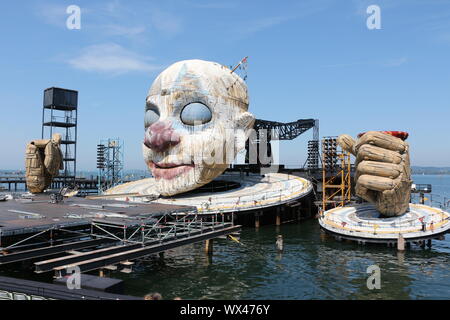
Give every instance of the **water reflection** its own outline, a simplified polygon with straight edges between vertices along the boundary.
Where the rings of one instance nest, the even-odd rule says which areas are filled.
[[[165,253],[164,258],[155,255],[136,263],[133,267],[134,272],[130,274],[111,272],[109,276],[126,280],[126,294],[142,296],[150,292],[160,292],[165,299],[172,299],[177,296],[187,299],[422,299],[450,299],[450,270],[449,266],[450,244],[450,235],[443,241],[433,241],[433,247],[424,249],[417,246],[400,253],[395,249],[382,246],[360,245],[348,242],[338,242],[320,231],[317,221],[312,220],[297,224],[284,225],[280,228],[273,226],[263,226],[257,231],[251,228],[243,230],[240,240],[244,245],[228,240],[215,240],[213,256],[207,256],[201,243],[171,250]],[[0,274],[16,277],[51,282],[51,274],[35,275],[30,268],[25,268],[20,264],[1,266]],[[381,290],[369,290],[366,285],[369,275],[365,272],[370,265],[378,265],[381,269]],[[278,234],[283,236],[283,252],[278,250],[276,241]]]
[[[431,249],[413,248],[404,252],[381,246],[365,246],[344,242],[337,242],[321,233],[316,221],[312,220],[299,224],[285,225],[281,228],[270,226],[261,227],[259,231],[252,229],[244,229],[240,239],[244,246],[228,240],[215,241],[213,258],[208,257],[200,244],[193,245],[170,251],[165,255],[164,264],[159,263],[156,258],[136,265],[134,273],[127,275],[115,272],[112,276],[126,279],[127,293],[135,295],[143,295],[148,292],[155,291],[162,293],[165,298],[170,299],[177,296],[187,299],[404,299],[419,298],[438,299],[449,298],[450,272],[448,267],[449,251],[449,238],[442,242],[434,242]],[[375,264],[381,268],[381,290],[369,290],[366,284],[367,278],[371,275],[366,273],[367,267]],[[278,252],[275,240],[280,233],[284,238],[284,247],[282,252]]]

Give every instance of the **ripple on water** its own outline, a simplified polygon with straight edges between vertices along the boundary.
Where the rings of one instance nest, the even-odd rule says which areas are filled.
[[[243,246],[228,240],[216,240],[214,244],[214,253],[211,259],[204,254],[201,243],[169,251],[164,260],[154,257],[136,266],[133,274],[123,274],[116,272],[112,275],[126,280],[126,289],[128,294],[141,295],[154,291],[159,292],[167,299],[179,296],[185,299],[375,299],[450,298],[450,272],[448,265],[450,243],[448,238],[444,241],[434,241],[432,249],[415,248],[402,253],[383,246],[359,246],[353,243],[339,242],[321,235],[317,222],[313,220],[297,224],[284,225],[280,228],[273,226],[264,226],[257,231],[253,229],[244,229],[241,235]],[[376,264],[381,268],[381,290],[369,290],[366,283],[369,276],[366,272],[367,267]],[[282,234],[284,239],[284,250],[281,254],[276,251],[275,242],[277,234]]]

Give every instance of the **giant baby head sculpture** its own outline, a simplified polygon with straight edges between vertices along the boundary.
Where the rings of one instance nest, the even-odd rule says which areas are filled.
[[[164,196],[169,196],[192,190],[209,182],[222,173],[244,147],[254,123],[254,116],[247,111],[249,103],[246,83],[228,68],[217,63],[199,60],[187,60],[175,63],[162,72],[153,83],[147,95],[145,113],[145,135],[143,147],[144,158],[155,179],[157,191]]]

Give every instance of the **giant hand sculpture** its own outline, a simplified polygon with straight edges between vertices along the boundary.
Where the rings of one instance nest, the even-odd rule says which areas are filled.
[[[393,134],[402,134],[397,132],[382,132],[370,131],[359,136],[357,141],[347,135],[342,135],[338,137],[338,144],[345,150],[353,154],[357,158],[355,163],[356,169],[355,179],[356,183],[356,194],[367,201],[374,203],[377,209],[382,215],[390,217],[402,215],[408,210],[409,206],[412,180],[411,179],[409,153],[409,144],[403,141],[408,135],[403,133],[402,139],[398,137],[393,136]]]
[[[29,143],[26,148],[26,158],[25,162],[26,170],[26,181],[28,190],[33,193],[39,193],[44,191],[50,184],[53,178],[58,175],[59,171],[63,169],[63,163],[62,154],[60,148],[61,138],[61,134],[54,134],[52,139],[38,140],[34,140]]]
[[[248,112],[248,96],[246,83],[228,68],[217,63],[199,60],[188,60],[175,63],[162,72],[153,83],[147,96],[145,114],[145,136],[143,146],[144,159],[155,178],[156,189],[161,195],[168,196],[192,190],[209,182],[222,173],[233,160],[238,152],[243,149],[254,123],[254,116]]]

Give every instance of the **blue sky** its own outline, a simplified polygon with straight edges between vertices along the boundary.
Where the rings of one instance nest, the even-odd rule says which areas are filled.
[[[101,138],[120,137],[125,141],[125,166],[129,169],[145,168],[141,153],[145,96],[153,80],[165,68],[176,61],[197,58],[234,66],[243,56],[249,56],[248,79],[251,112],[258,118],[282,121],[310,118],[320,119],[320,136],[347,134],[355,135],[366,130],[404,130],[410,133],[412,165],[450,166],[450,10],[450,0],[391,0],[231,1],[200,1],[190,0],[168,1],[80,1],[28,1],[0,1],[1,48],[0,53],[0,134],[2,141],[0,169],[23,168],[25,146],[28,141],[40,137],[43,89],[54,86],[79,90],[78,169],[95,169],[96,145]],[[294,141],[281,143],[280,161],[289,165],[304,165],[307,140],[312,139],[312,131]],[[381,8],[381,30],[368,30],[366,8],[373,3]],[[66,8],[73,4],[81,7],[81,30],[68,30]]]

